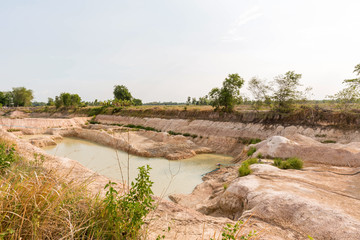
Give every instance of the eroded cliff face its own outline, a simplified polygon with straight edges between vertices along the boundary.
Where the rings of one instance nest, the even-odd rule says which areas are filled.
[[[0,137],[16,142],[20,152],[29,158],[34,157],[33,153],[44,154],[46,167],[58,169],[60,173],[69,174],[69,179],[83,181],[94,177],[88,188],[95,193],[109,180],[92,172],[71,159],[54,157],[47,154],[27,141],[19,139],[16,134],[21,136],[21,132],[10,133],[5,130],[21,127],[23,133],[46,133],[52,136],[73,136],[95,141],[108,146],[127,149],[135,154],[147,156],[157,155],[175,157],[184,156],[210,150],[220,153],[230,153],[234,156],[238,155],[244,147],[239,138],[259,138],[267,140],[254,145],[257,149],[254,155],[260,153],[274,157],[290,157],[297,155],[304,159],[305,167],[303,171],[291,170],[281,170],[266,164],[256,164],[251,166],[253,173],[245,177],[238,178],[237,165],[221,169],[204,177],[204,182],[195,188],[191,195],[175,195],[171,197],[175,203],[160,199],[158,209],[149,218],[149,228],[154,238],[170,225],[172,229],[170,233],[166,233],[167,239],[210,239],[216,231],[217,237],[225,223],[233,223],[239,219],[246,219],[251,216],[250,223],[244,228],[244,232],[251,230],[263,230],[260,239],[307,239],[308,234],[317,239],[360,239],[360,193],[359,182],[360,173],[359,162],[360,144],[355,142],[360,139],[356,131],[343,131],[326,128],[309,128],[298,126],[285,127],[273,125],[247,124],[230,122],[214,122],[206,120],[195,120],[148,118],[139,118],[101,115],[96,118],[98,122],[109,124],[132,124],[153,127],[164,132],[138,131],[124,131],[122,127],[107,125],[85,125],[87,118],[73,119],[0,119]],[[195,134],[199,136],[193,140],[182,136],[171,136],[165,132],[170,131]],[[341,142],[334,144],[323,144],[317,141],[325,138]],[[332,165],[349,166],[336,168]]]

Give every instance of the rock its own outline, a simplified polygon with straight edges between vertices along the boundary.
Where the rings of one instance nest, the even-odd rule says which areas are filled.
[[[268,139],[257,144],[251,145],[258,150],[252,156],[256,156],[261,153],[263,156],[267,156],[273,158],[283,158],[298,157],[306,162],[326,164],[336,166],[360,167],[360,143],[340,144],[323,144],[311,138],[297,134],[288,137],[278,136],[269,137]]]

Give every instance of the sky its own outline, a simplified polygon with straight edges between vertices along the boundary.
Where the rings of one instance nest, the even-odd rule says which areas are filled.
[[[53,98],[63,92],[77,93],[86,101],[113,99],[113,85],[126,85],[135,98],[141,98],[143,102],[160,101],[185,102],[188,96],[199,97],[206,95],[212,88],[219,87],[228,74],[237,73],[247,82],[254,76],[270,81],[276,76],[291,70],[302,74],[301,84],[313,87],[313,99],[322,99],[343,88],[342,81],[354,77],[354,66],[360,63],[360,0],[354,0],[169,0],[63,0],[59,1],[39,0],[0,0],[0,91],[6,91],[22,86],[34,90],[34,101],[47,101],[48,96]],[[246,85],[240,92],[251,97]]]

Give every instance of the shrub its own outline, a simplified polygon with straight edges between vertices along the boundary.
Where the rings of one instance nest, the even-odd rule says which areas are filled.
[[[293,158],[289,158],[285,160],[279,158],[275,158],[274,161],[274,166],[276,166],[281,169],[302,169],[303,165],[303,161],[301,159],[294,157]]]
[[[13,145],[12,146],[8,146],[8,145],[4,143],[0,143],[0,172],[3,172],[5,169],[10,167],[11,163],[12,163],[16,161],[17,157],[15,154],[15,149]]]
[[[188,137],[192,135],[189,133],[183,133],[185,134],[181,134],[186,137]]]
[[[170,135],[183,135],[181,133],[175,132],[170,130],[171,131],[166,132]]]
[[[257,150],[256,147],[250,147],[248,151],[247,152],[247,156],[252,156],[256,151]]]
[[[252,172],[250,168],[250,165],[258,163],[258,159],[254,158],[253,158],[246,160],[243,162],[242,163],[238,170],[239,174],[240,177],[248,175]]]
[[[195,134],[192,134],[191,137],[193,138],[197,138],[199,136]]]
[[[332,140],[325,140],[323,141],[320,142],[326,144],[331,143],[336,143],[336,141]]]
[[[153,182],[150,181],[149,174],[150,167],[148,166],[139,167],[139,174],[135,183],[131,182],[131,187],[128,193],[120,197],[114,187],[115,183],[110,181],[104,188],[107,189],[106,196],[104,200],[105,207],[105,211],[100,213],[104,220],[104,224],[100,228],[106,233],[99,236],[97,236],[106,239],[137,239],[141,227],[144,223],[144,219],[150,210],[154,209],[153,200],[151,196],[153,193],[151,189]]]
[[[261,159],[262,158],[263,158],[262,152],[261,154],[260,152],[257,156],[257,158]]]

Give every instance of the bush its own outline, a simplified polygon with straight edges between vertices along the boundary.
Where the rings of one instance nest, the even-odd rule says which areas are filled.
[[[289,158],[285,160],[279,158],[275,158],[274,161],[274,166],[276,166],[281,169],[302,169],[303,165],[303,161],[301,159],[294,157],[293,158]]]
[[[193,138],[197,138],[199,136],[195,134],[192,134],[191,137]]]
[[[320,142],[326,144],[331,143],[336,143],[336,141],[332,140],[325,140],[323,141]]]
[[[175,132],[170,130],[171,131],[166,132],[170,135],[183,135],[181,133]]]
[[[131,182],[131,187],[128,193],[120,197],[114,187],[115,183],[109,182],[104,189],[108,189],[104,201],[105,207],[105,211],[100,213],[104,220],[104,224],[99,227],[106,233],[97,237],[107,239],[137,239],[141,227],[144,223],[144,218],[154,207],[153,203],[154,201],[151,196],[153,193],[151,189],[153,182],[150,181],[149,174],[150,167],[148,166],[139,167],[139,173],[135,183]],[[94,224],[98,224],[95,221]]]
[[[252,159],[245,160],[244,163],[243,161],[239,169],[238,170],[239,175],[240,177],[248,175],[252,172],[250,168],[250,165],[258,163],[258,159],[254,158],[250,158]]]
[[[3,172],[5,169],[10,167],[11,163],[12,163],[16,161],[17,157],[15,154],[15,149],[13,145],[12,146],[8,146],[8,145],[4,143],[0,143],[0,172]]]
[[[247,156],[252,156],[256,151],[257,150],[256,147],[250,147],[248,151],[247,152]]]
[[[192,135],[189,133],[183,133],[185,134],[181,134],[186,137],[188,137]]]

